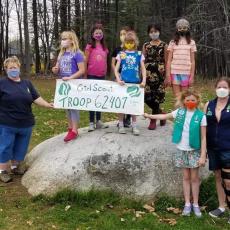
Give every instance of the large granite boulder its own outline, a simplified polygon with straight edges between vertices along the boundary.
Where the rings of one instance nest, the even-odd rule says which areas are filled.
[[[87,129],[81,129],[79,138],[69,143],[63,143],[64,134],[62,134],[47,140],[37,146],[28,154],[26,159],[29,169],[22,179],[22,183],[32,195],[37,195],[41,193],[50,195],[62,189],[67,188],[79,190],[88,190],[92,188],[99,189],[111,189],[125,196],[137,198],[149,199],[160,193],[165,193],[169,195],[177,197],[182,195],[182,175],[181,170],[174,167],[173,160],[173,156],[176,151],[175,145],[171,143],[172,123],[168,122],[166,126],[162,127],[158,126],[154,132],[147,129],[148,121],[141,118],[137,121],[141,131],[141,136],[133,136],[129,128],[127,134],[118,134],[116,124],[116,122],[110,123],[110,128],[102,130],[97,130],[88,134]],[[209,174],[207,167],[201,170],[202,177],[207,177]]]

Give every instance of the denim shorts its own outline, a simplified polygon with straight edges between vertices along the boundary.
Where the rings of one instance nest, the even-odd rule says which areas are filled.
[[[230,168],[230,151],[222,151],[210,149],[207,149],[207,152],[209,160],[209,170],[211,171],[220,170],[222,168]]]
[[[9,161],[10,160],[23,161],[27,152],[28,147],[30,139],[32,133],[32,129],[33,127],[20,128],[16,128],[3,125],[0,125],[0,163],[5,163]]]
[[[172,84],[179,85],[183,87],[185,87],[189,86],[189,81],[190,75],[184,74],[171,74],[171,78]]]

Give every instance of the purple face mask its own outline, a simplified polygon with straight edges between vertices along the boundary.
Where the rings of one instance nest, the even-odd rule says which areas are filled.
[[[103,39],[103,34],[99,34],[101,35],[93,35],[93,37],[94,39],[99,41]]]

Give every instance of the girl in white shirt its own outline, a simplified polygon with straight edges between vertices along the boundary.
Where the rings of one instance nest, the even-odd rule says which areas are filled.
[[[183,169],[183,187],[185,203],[184,209],[182,215],[189,216],[193,208],[194,213],[197,217],[201,217],[200,209],[198,204],[199,194],[200,179],[199,178],[199,167],[205,165],[206,157],[206,125],[207,127],[206,117],[202,111],[198,109],[198,107],[200,100],[200,96],[196,92],[191,90],[186,91],[182,92],[178,100],[178,102],[180,105],[179,109],[167,114],[160,114],[156,115],[144,114],[145,118],[163,120],[170,119],[174,119],[174,124],[173,137],[172,139],[173,143],[177,144],[177,148],[178,150],[175,156],[175,166]],[[191,205],[190,198],[190,192],[192,188],[193,205]]]

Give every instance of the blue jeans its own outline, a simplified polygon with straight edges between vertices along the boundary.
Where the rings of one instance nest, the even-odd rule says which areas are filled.
[[[96,121],[102,120],[101,119],[101,112],[90,111],[89,114],[90,123],[94,123],[95,121],[95,113],[96,115]],[[89,75],[88,74],[87,79],[100,80],[105,80],[105,76],[100,77],[91,75]]]
[[[21,161],[23,161],[27,152],[28,147],[30,139],[32,132],[32,128],[34,127],[20,128],[16,128],[3,125],[0,125],[0,163],[6,163],[10,160]]]

